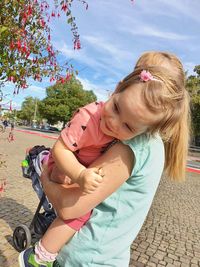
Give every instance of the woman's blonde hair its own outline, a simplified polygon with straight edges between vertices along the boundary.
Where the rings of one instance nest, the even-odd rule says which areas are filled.
[[[171,68],[166,67],[164,64],[159,65],[154,63],[150,65],[144,61],[140,66],[137,61],[135,70],[126,77],[118,85],[115,92],[117,93],[121,92],[131,85],[139,83],[143,83],[142,90],[143,98],[147,107],[151,111],[158,114],[159,113],[163,114],[162,119],[155,124],[148,132],[153,135],[159,133],[164,142],[165,150],[165,171],[168,177],[169,177],[173,180],[177,180],[181,181],[185,179],[186,165],[188,150],[190,131],[190,118],[189,97],[185,87],[185,74],[181,63],[176,56],[165,53],[169,58],[172,57]],[[140,74],[142,70],[149,71],[154,78],[154,80],[150,80],[146,82],[140,81]]]

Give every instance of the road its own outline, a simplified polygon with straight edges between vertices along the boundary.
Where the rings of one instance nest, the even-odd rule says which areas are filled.
[[[195,267],[200,266],[200,174],[196,173],[187,173],[187,178],[186,182],[179,184],[170,182],[165,178],[162,179],[150,211],[146,220],[136,240],[133,242],[131,250],[131,258],[130,267],[161,267],[165,266],[170,267],[176,266],[185,267]],[[4,194],[0,199],[0,267],[18,267],[17,261],[18,253],[13,247],[12,242],[12,234],[15,227],[22,223],[29,225],[38,204],[38,199],[31,186],[30,180],[23,178],[21,173],[20,164],[24,156],[26,148],[37,144],[49,146],[52,146],[58,134],[41,133],[37,132],[38,135],[30,133],[15,131],[15,141],[10,143],[7,141],[8,129],[5,133],[0,135],[0,148],[1,160],[5,159],[7,167],[1,167],[0,172],[0,179],[7,178],[8,185]]]

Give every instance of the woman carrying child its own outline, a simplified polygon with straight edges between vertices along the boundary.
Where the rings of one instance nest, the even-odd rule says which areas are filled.
[[[46,169],[41,177],[45,192],[56,210],[59,217],[51,226],[40,242],[35,248],[35,256],[32,248],[22,253],[20,257],[21,266],[54,266],[49,262],[54,260],[60,248],[73,236],[69,243],[63,247],[57,258],[59,265],[67,267],[84,266],[111,266],[115,267],[128,266],[130,245],[138,233],[146,217],[164,169],[167,176],[175,180],[182,180],[185,175],[185,168],[188,145],[189,131],[189,104],[188,95],[185,89],[185,77],[181,62],[175,56],[168,53],[153,52],[145,55],[145,61],[142,56],[137,64],[136,69],[121,81],[113,94],[107,102],[103,104],[96,121],[92,115],[92,123],[96,123],[95,127],[106,136],[123,141],[114,145],[104,154],[86,168],[74,155],[69,149],[69,145],[62,136],[65,135],[65,129],[55,146],[52,153],[56,166],[51,171],[50,175]],[[78,183],[79,187],[72,185],[66,188],[52,181],[57,175],[61,178],[67,175],[73,182]],[[71,228],[76,220],[72,219],[83,216],[83,225],[90,215],[92,209],[94,209],[90,218],[86,225],[80,229]],[[78,147],[77,142],[71,142],[71,146]],[[69,163],[65,162],[69,157]],[[85,213],[87,218],[84,222]],[[68,156],[72,154],[72,159]],[[82,150],[81,146],[78,153]]]

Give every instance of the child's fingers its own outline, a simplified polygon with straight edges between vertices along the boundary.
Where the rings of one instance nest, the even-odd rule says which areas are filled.
[[[93,182],[92,184],[84,189],[83,192],[89,194],[87,193],[92,193],[93,192],[99,187],[99,183],[97,182]]]
[[[103,177],[100,175],[96,174],[94,177],[94,181],[100,183],[103,181]]]
[[[97,182],[93,182],[91,186],[92,190],[94,187],[95,189],[100,186],[98,185],[101,183]]]
[[[94,192],[96,190],[94,189],[85,189],[83,192],[83,194],[90,194]]]
[[[100,168],[95,168],[94,172],[99,175],[103,177],[104,175],[102,167],[98,167]]]
[[[90,194],[94,192],[94,190],[90,190],[83,192],[86,194]]]
[[[102,168],[99,168],[98,170],[98,174],[102,177],[104,177],[104,173]]]

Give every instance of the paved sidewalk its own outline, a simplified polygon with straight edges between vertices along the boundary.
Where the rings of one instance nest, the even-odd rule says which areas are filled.
[[[174,266],[189,267],[195,267],[200,266],[200,175],[196,174],[188,173],[187,181],[179,185],[162,180],[153,204],[146,221],[138,237],[132,245],[132,249],[130,267],[140,267],[147,266],[151,267],[158,266],[158,267],[165,266],[170,267]],[[29,225],[38,204],[38,199],[31,186],[31,181],[22,177],[20,163],[24,156],[26,148],[37,144],[52,146],[55,140],[43,138],[39,136],[16,132],[16,140],[10,144],[6,140],[8,132],[0,135],[0,153],[6,161],[7,168],[0,168],[0,179],[6,177],[8,181],[8,185],[4,196],[0,198],[0,267],[18,267],[17,261],[18,253],[12,246],[12,235],[14,228],[21,223]]]

